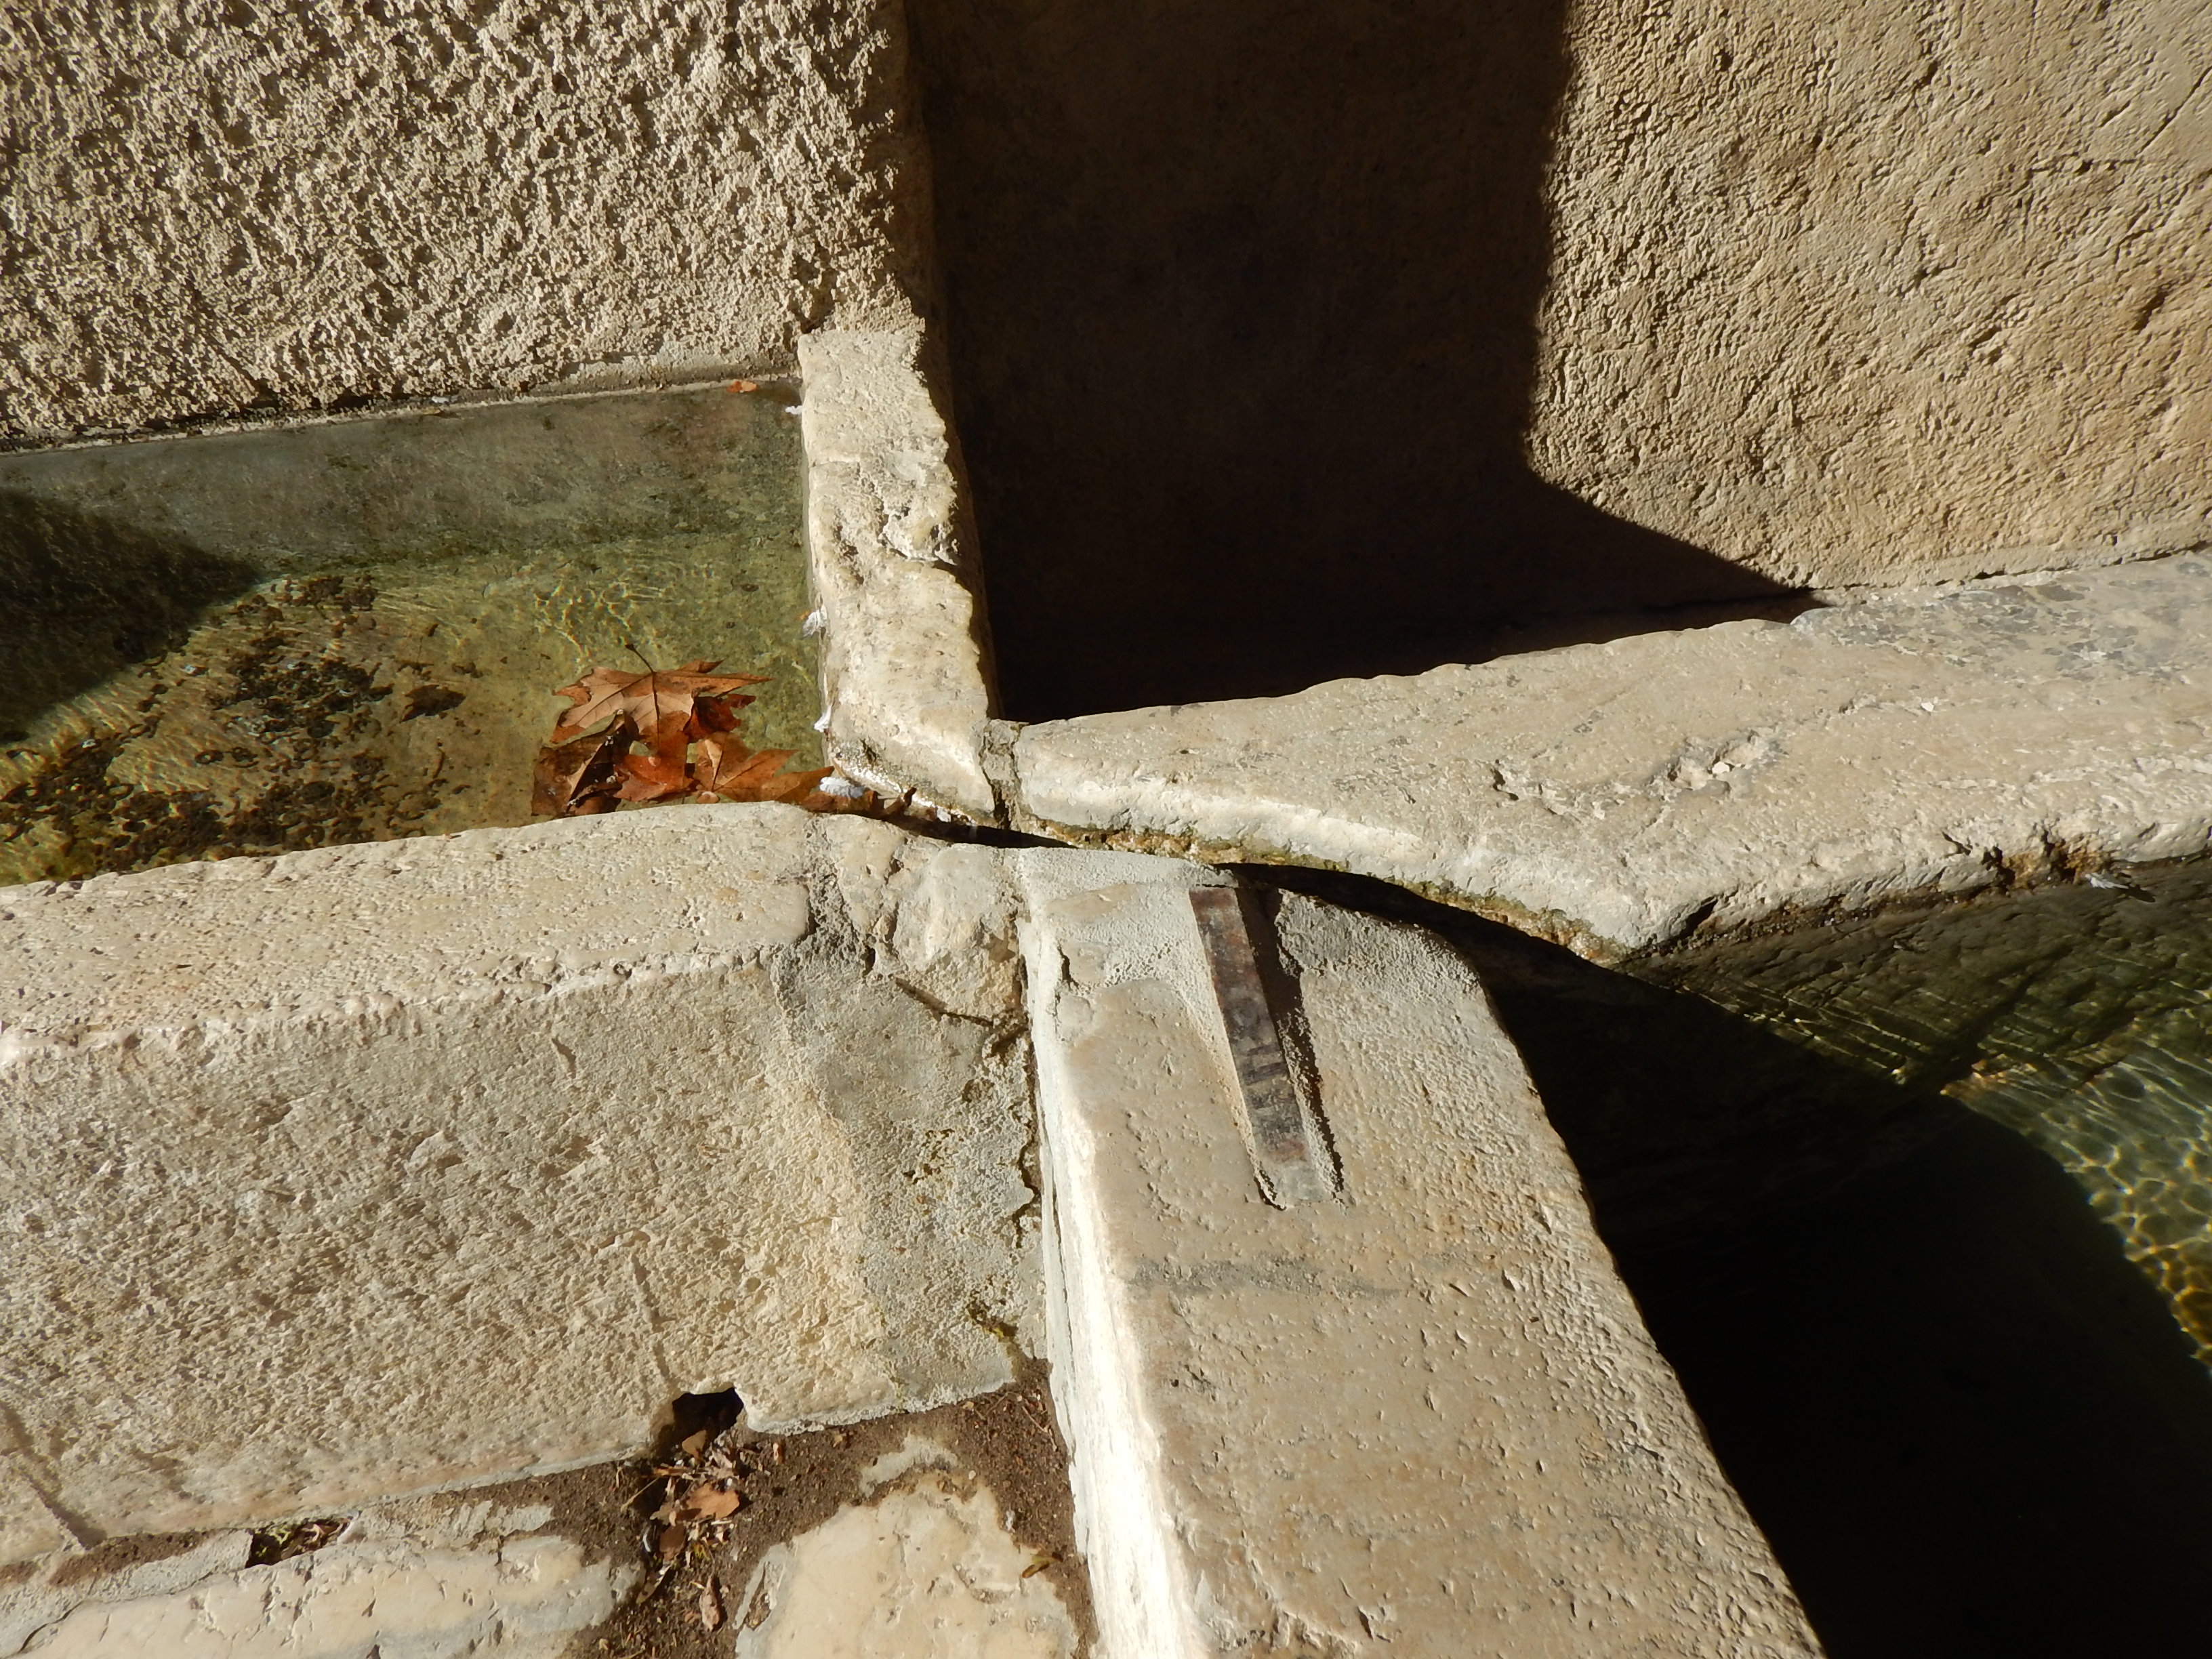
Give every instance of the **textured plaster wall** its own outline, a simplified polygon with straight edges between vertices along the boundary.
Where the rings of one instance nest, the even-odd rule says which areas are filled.
[[[699,370],[788,368],[799,331],[831,321],[864,327],[902,319],[911,288],[919,161],[898,120],[904,58],[897,4],[855,0],[13,0],[0,20],[0,435],[135,425],[240,409],[542,383],[584,373],[641,380]]]
[[[2212,11],[2197,0],[2063,0],[2029,6],[1894,0],[1784,0],[1750,8],[1698,0],[1655,6],[1584,0],[1568,26],[1571,64],[1553,170],[1553,248],[1528,446],[1540,474],[1610,512],[1796,585],[1889,582],[2094,562],[2201,542],[2212,495]]]
[[[1788,614],[1783,590],[1942,580],[2165,551],[2205,539],[2212,484],[2212,9],[2197,0],[1965,5],[1959,0],[1484,0],[1222,4],[1219,0],[908,0],[928,137],[953,393],[985,562],[1005,713],[1021,720],[1261,695],[1739,614]]]

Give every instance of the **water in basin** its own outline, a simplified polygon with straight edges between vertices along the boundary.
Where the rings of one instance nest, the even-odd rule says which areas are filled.
[[[667,666],[701,657],[769,678],[747,714],[751,741],[816,757],[818,698],[805,613],[802,456],[789,387],[732,392],[720,387],[480,405],[291,427],[0,455],[0,884],[526,822],[532,758],[562,702],[554,690],[598,664]]]
[[[1917,1089],[1932,1089],[2021,1134],[2065,1170],[2118,1236],[2128,1258],[2156,1285],[2203,1361],[2212,1366],[2212,866],[2189,862],[2125,877],[2106,873],[1958,904],[1866,917],[1689,954],[1654,975],[1701,994],[1816,1051]]]

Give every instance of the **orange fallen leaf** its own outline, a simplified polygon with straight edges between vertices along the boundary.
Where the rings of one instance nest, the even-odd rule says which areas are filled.
[[[751,696],[731,694],[719,697],[702,696],[696,700],[691,718],[685,727],[689,736],[695,739],[714,733],[734,731],[739,724],[738,709],[757,701]]]
[[[596,668],[559,692],[574,705],[556,721],[550,744],[541,750],[533,779],[532,811],[541,815],[575,816],[613,811],[619,804],[667,802],[691,797],[710,801],[789,803],[817,812],[869,811],[878,805],[872,792],[833,775],[830,767],[783,772],[794,750],[752,750],[738,734],[738,709],[756,701],[738,688],[763,683],[763,676],[715,673],[713,660],[700,659],[672,670]]]
[[[732,393],[750,393],[758,390],[757,383],[746,380],[737,380],[729,384],[727,391]]]
[[[817,786],[830,775],[832,769],[823,768],[799,773],[783,774],[760,788],[755,799],[768,801],[783,801],[806,806],[812,810],[844,810],[851,805],[850,800],[823,793]]]
[[[692,771],[698,788],[733,801],[755,799],[750,792],[770,781],[795,751],[787,750],[751,750],[732,735],[712,732],[699,740],[700,758]]]
[[[560,717],[551,738],[557,744],[618,717],[627,717],[644,741],[657,747],[665,733],[682,732],[693,717],[700,697],[721,698],[744,685],[763,683],[764,676],[714,674],[713,660],[703,659],[685,664],[675,670],[653,670],[641,673],[602,667],[557,691],[576,705]]]
[[[694,787],[686,759],[689,740],[683,727],[665,731],[647,755],[624,754],[616,765],[622,780],[618,793],[622,800],[643,802],[669,799],[690,793]]]

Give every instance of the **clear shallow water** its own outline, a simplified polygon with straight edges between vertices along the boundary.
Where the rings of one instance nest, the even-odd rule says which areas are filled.
[[[593,665],[714,658],[737,671],[769,675],[745,728],[755,742],[818,755],[814,651],[799,630],[806,603],[801,448],[786,387],[749,394],[712,390],[581,398],[0,457],[0,884],[526,822],[534,751],[563,702],[553,690]]]
[[[2127,1257],[2156,1287],[2205,1364],[2212,1366],[2212,869],[2194,864],[2136,877],[2137,892],[2068,883],[1933,909],[1850,921],[1702,951],[1658,963],[1650,976],[1698,994],[1813,1050],[1918,1090],[1933,1090],[2018,1133],[2064,1170],[2118,1237]]]

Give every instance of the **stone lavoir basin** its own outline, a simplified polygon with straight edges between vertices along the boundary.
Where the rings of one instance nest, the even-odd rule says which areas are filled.
[[[1109,0],[137,8],[31,0],[1,20],[0,682],[0,1655],[981,1659],[2056,1659],[2203,1652],[2212,1504],[2212,449],[2204,7],[1457,3],[1290,8]],[[580,672],[706,659],[765,677],[744,734],[872,790],[898,814],[733,802],[532,822],[532,762]]]
[[[745,730],[756,744],[818,752],[813,644],[801,635],[806,599],[801,441],[787,386],[713,387],[410,410],[377,416],[0,455],[0,884],[527,822],[532,754],[562,703],[553,690],[599,664],[665,666],[702,657],[765,677]]]
[[[2087,1651],[2106,1639],[2154,1651],[2191,1621],[2191,1565],[2212,1543],[2194,1496],[2212,1481],[2212,903],[2198,864],[2039,870],[1978,893],[1701,934],[1596,963],[1373,880],[1253,866],[1251,878],[1411,918],[1458,945],[1480,972],[1585,1187],[1599,1233],[1741,1498],[1832,1656]],[[807,468],[793,390],[703,388],[482,404],[21,453],[0,459],[0,548],[11,587],[0,802],[0,884],[526,823],[532,755],[562,703],[553,690],[595,664],[711,658],[769,678],[747,716],[755,742],[817,754],[815,651],[801,618],[822,603],[847,737],[890,650],[823,554],[885,489],[866,456],[927,450],[928,435],[860,440],[829,372],[811,390],[816,519],[810,587]],[[723,835],[737,819],[691,809],[647,817],[630,834]],[[915,936],[926,942],[980,902],[951,878]],[[897,579],[943,568],[898,544],[884,564]],[[1000,960],[970,945],[944,961]],[[935,524],[921,508],[885,524]]]

